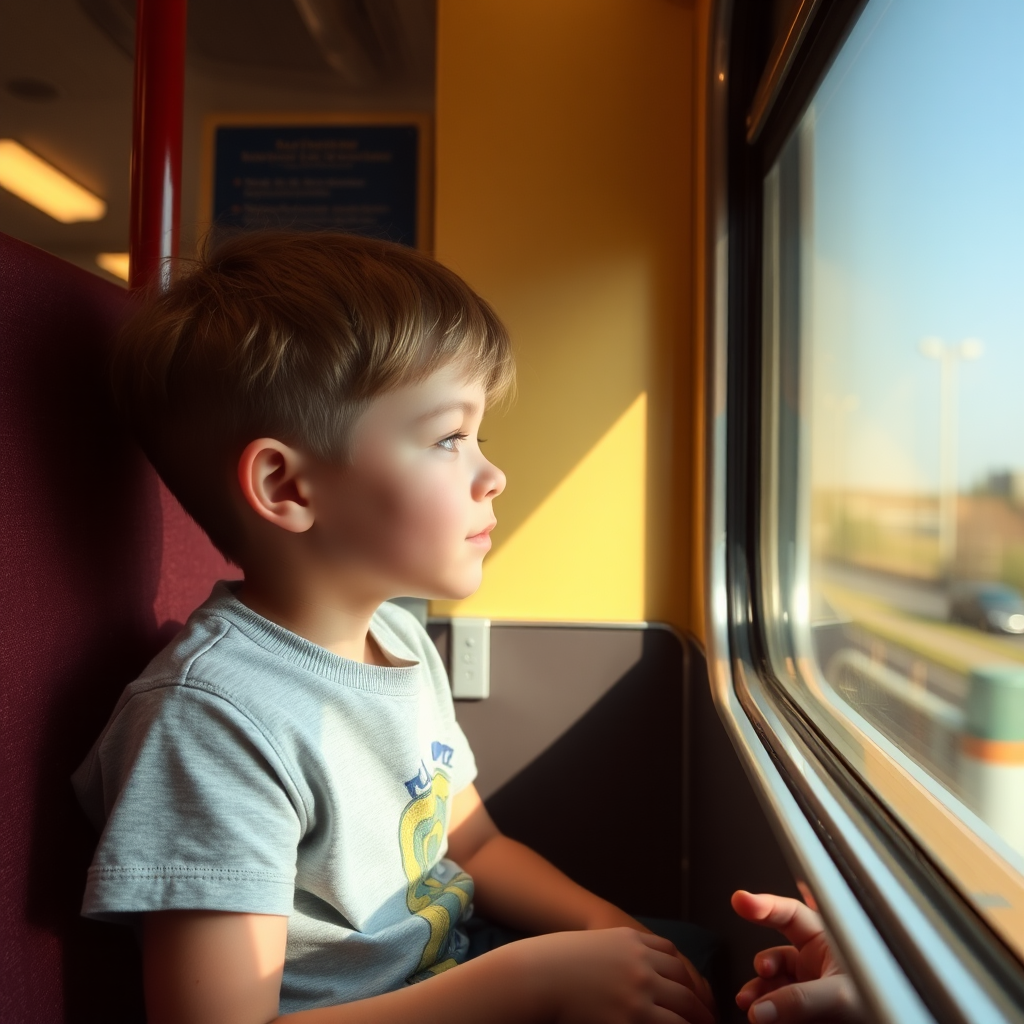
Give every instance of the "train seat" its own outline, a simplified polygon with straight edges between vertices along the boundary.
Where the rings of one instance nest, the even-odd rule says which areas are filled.
[[[78,915],[85,875],[95,839],[71,792],[69,777],[101,728],[119,694],[219,578],[235,574],[171,497],[114,418],[104,381],[104,348],[126,310],[127,291],[42,251],[0,233],[0,440],[3,468],[2,567],[2,743],[0,751],[4,813],[0,883],[0,1020],[8,1022],[143,1021],[138,952],[128,931],[84,920]]]

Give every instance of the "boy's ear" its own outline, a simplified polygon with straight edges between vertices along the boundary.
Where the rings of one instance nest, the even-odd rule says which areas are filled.
[[[249,443],[240,456],[237,469],[238,482],[245,501],[260,517],[287,531],[297,533],[305,532],[313,525],[314,519],[306,470],[307,458],[299,451],[273,438],[259,438]]]

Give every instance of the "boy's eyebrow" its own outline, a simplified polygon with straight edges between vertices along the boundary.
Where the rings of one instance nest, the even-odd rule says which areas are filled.
[[[459,410],[466,414],[471,414],[478,408],[477,403],[469,401],[454,401],[441,404],[415,418],[416,423],[427,421],[450,411]]]

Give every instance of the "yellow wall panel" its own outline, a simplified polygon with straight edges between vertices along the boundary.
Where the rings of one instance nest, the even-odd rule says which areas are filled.
[[[659,619],[700,632],[694,592],[699,489],[695,478],[700,380],[694,334],[698,245],[695,233],[696,103],[702,3],[669,0],[438,0],[435,252],[491,302],[513,332],[519,368],[519,399],[509,411],[487,416],[488,455],[508,474],[508,488],[495,505],[499,522],[480,593],[460,605],[438,604],[434,611],[536,619]],[[553,563],[573,571],[552,574]]]
[[[502,619],[641,620],[645,613],[645,496],[647,407],[646,394],[641,394],[626,412],[485,563],[484,585],[474,596],[462,602],[435,602],[435,614],[478,615]],[[533,578],[522,572],[524,562],[539,568],[540,575]]]

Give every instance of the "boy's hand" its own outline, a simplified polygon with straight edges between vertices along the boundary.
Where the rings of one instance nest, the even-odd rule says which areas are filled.
[[[649,935],[654,934],[644,925],[612,904],[606,903],[588,921],[588,929],[628,927]],[[717,1019],[717,1007],[709,984],[688,958],[672,945],[672,952],[684,966],[690,980],[684,982],[698,997]]]
[[[470,784],[455,796],[451,815],[448,855],[474,878],[476,911],[500,923],[537,936],[629,929],[653,937],[647,928],[611,903],[582,888],[529,848],[503,835],[490,817],[475,787]],[[689,961],[668,940],[658,939],[658,943],[683,969],[682,984],[692,990],[714,1016],[714,1002],[709,986]]]
[[[745,984],[736,997],[737,1006],[748,1011],[748,1020],[756,1024],[802,1024],[815,1021],[860,1024],[865,1020],[856,988],[833,956],[820,916],[812,909],[796,900],[767,894],[755,895],[741,890],[734,893],[731,900],[734,910],[747,921],[781,931],[793,945],[768,948],[755,955],[754,966],[758,976]]]
[[[668,940],[630,927],[555,933],[522,940],[519,951],[530,959],[528,970],[538,984],[552,1020],[564,1024],[715,1024],[715,1015],[694,991],[694,978],[704,981]]]

